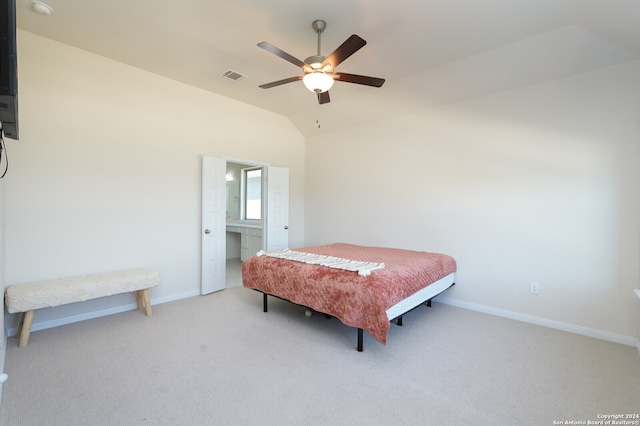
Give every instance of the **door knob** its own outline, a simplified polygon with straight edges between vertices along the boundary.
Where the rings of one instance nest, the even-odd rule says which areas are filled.
[[[211,231],[209,229],[205,229],[204,233],[206,234],[210,234]]]
[[[284,226],[284,229],[287,230],[290,228],[288,226]]]

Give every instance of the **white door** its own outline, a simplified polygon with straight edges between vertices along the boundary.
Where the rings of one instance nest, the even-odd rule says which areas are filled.
[[[289,248],[289,236],[288,232],[289,210],[289,169],[280,167],[267,167],[267,199],[266,228],[264,231],[265,239],[264,247],[266,251],[274,251]]]
[[[225,288],[226,254],[226,183],[225,179],[226,169],[226,161],[218,158],[203,156],[202,161],[202,227],[201,231],[202,241],[202,251],[201,294],[208,294]]]

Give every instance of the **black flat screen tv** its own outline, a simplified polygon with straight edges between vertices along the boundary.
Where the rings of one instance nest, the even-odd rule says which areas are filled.
[[[19,133],[18,128],[18,92],[17,69],[16,21],[16,11],[15,0],[0,0],[0,121],[2,125],[2,131],[6,137],[18,140]]]

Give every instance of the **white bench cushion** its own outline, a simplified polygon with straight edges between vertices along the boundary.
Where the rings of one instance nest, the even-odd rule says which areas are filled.
[[[25,312],[41,308],[58,306],[70,303],[79,302],[106,296],[151,288],[160,285],[160,276],[154,269],[138,268],[106,273],[96,274],[53,280],[7,286],[5,301],[8,313]]]

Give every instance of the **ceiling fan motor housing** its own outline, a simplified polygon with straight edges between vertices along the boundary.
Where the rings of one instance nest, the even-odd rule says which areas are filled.
[[[326,57],[318,55],[314,55],[307,58],[306,58],[304,62],[309,65],[315,70],[320,70],[322,66],[322,62],[324,61]]]

